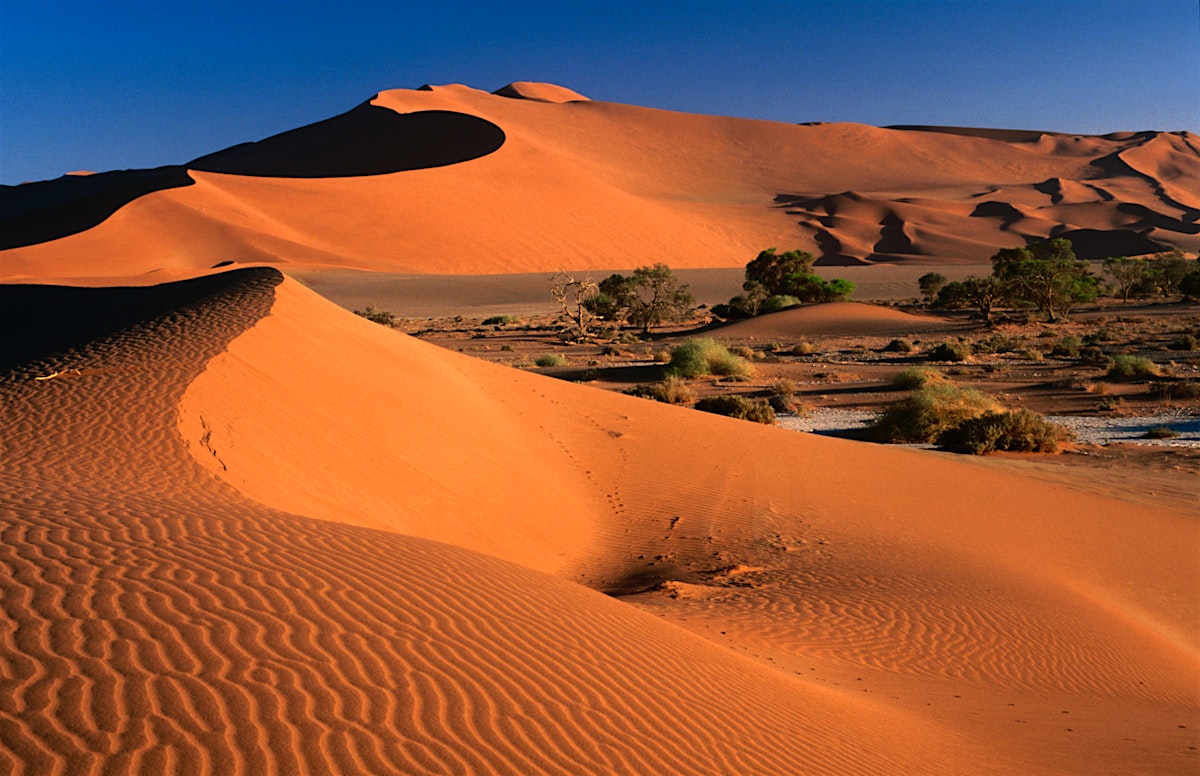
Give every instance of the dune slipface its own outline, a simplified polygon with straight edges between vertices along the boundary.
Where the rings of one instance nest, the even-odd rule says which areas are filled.
[[[1153,252],[1172,245],[1200,251],[1200,154],[1192,134],[1149,131],[1096,136],[941,128],[879,128],[850,124],[799,125],[687,114],[589,100],[561,86],[517,82],[491,94],[457,85],[386,91],[343,116],[205,157],[181,168],[96,175],[0,189],[0,217],[9,250],[0,252],[0,277],[99,279],[119,265],[121,276],[188,274],[226,260],[310,267],[330,266],[418,273],[483,274],[640,266],[650,255],[675,267],[741,266],[766,246],[809,249],[824,264],[984,262],[999,249],[1049,237],[1071,236],[1084,259]]]

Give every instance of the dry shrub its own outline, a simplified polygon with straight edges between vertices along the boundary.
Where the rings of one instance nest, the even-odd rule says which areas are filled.
[[[710,375],[739,376],[749,376],[752,372],[752,368],[745,360],[730,352],[727,347],[710,338],[696,338],[688,341],[673,350],[667,370],[669,375],[686,378]]]
[[[910,353],[916,348],[911,342],[901,339],[893,339],[888,344],[881,348],[881,352],[887,352]]]
[[[935,442],[942,433],[967,421],[990,412],[1002,412],[1003,408],[992,398],[976,390],[957,386],[949,383],[933,383],[925,386],[888,406],[881,414],[872,428],[878,435],[890,442],[927,443]]]
[[[947,451],[979,455],[1000,451],[1056,453],[1062,444],[1074,438],[1068,429],[1047,421],[1037,414],[1027,409],[1019,409],[1014,411],[991,412],[969,419],[941,433],[937,440],[938,446]]]
[[[945,361],[960,362],[968,360],[972,354],[972,350],[969,343],[958,341],[946,341],[932,348],[926,355],[928,359],[938,361]]]
[[[892,379],[890,385],[897,390],[916,390],[930,384],[946,382],[946,377],[938,370],[928,367],[909,367],[898,372]]]
[[[541,367],[559,367],[567,365],[567,360],[563,355],[552,353],[547,353],[537,357],[535,361],[536,366]]]
[[[706,397],[696,403],[695,408],[702,411],[770,425],[775,423],[775,412],[767,402],[757,401],[736,395],[721,395]]]
[[[794,381],[785,378],[776,381],[768,387],[772,395],[792,397],[796,392],[797,387]]]
[[[654,384],[642,386],[636,386],[625,391],[627,394],[670,404],[691,404],[696,401],[696,395],[693,389],[681,378],[672,376]]]
[[[818,352],[817,347],[809,342],[805,341],[794,345],[791,351],[794,356],[804,356],[811,355]]]

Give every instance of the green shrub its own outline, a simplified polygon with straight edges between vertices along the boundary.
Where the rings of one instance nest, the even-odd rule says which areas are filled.
[[[624,391],[627,394],[670,404],[691,404],[696,401],[696,394],[686,381],[678,377],[668,377],[660,382],[649,385],[639,385]]]
[[[890,385],[897,390],[916,390],[932,383],[941,383],[946,381],[945,377],[940,371],[927,367],[909,367],[897,373],[892,379]]]
[[[1050,356],[1065,358],[1079,358],[1081,352],[1082,342],[1078,337],[1070,336],[1066,336],[1061,339],[1053,347],[1050,352]]]
[[[695,408],[702,411],[765,424],[775,424],[775,412],[767,402],[752,400],[742,396],[734,395],[707,396],[696,403]]]
[[[1002,334],[997,333],[981,339],[972,344],[972,349],[974,353],[1002,353],[1013,352],[1019,349],[1021,344],[1018,339]]]
[[[948,341],[940,344],[931,349],[927,354],[927,359],[938,361],[943,361],[962,362],[969,359],[972,351],[971,346],[967,343],[959,341]]]
[[[916,349],[914,345],[906,340],[900,339],[893,339],[880,350],[883,352],[890,352],[909,353]]]
[[[1030,410],[1019,409],[1014,411],[987,412],[977,417],[970,418],[940,434],[937,440],[938,446],[947,451],[980,455],[998,451],[1057,453],[1062,443],[1072,440],[1072,435],[1068,429],[1049,422]]]
[[[775,312],[802,304],[801,300],[795,296],[787,295],[775,295],[769,297],[762,302],[758,309],[759,314],[765,314]]]
[[[1113,363],[1107,373],[1109,377],[1120,379],[1135,379],[1153,377],[1160,375],[1160,368],[1152,361],[1143,357],[1117,354],[1113,356]]]
[[[501,326],[522,323],[522,319],[518,316],[512,315],[499,315],[492,316],[483,320],[482,325],[487,326]]]
[[[559,367],[568,365],[567,359],[562,355],[553,353],[549,353],[538,356],[535,361],[536,366],[541,367]]]
[[[734,375],[749,376],[752,372],[752,367],[743,359],[731,353],[727,347],[710,338],[695,338],[684,343],[672,351],[667,369],[667,374],[686,378],[710,375]]]
[[[394,327],[397,322],[395,315],[389,311],[376,309],[374,306],[368,306],[362,310],[353,310],[354,314],[365,318],[373,322],[390,327]]]
[[[1166,426],[1157,426],[1149,429],[1142,435],[1146,439],[1171,439],[1179,437],[1180,433]]]
[[[1003,412],[1002,407],[993,399],[973,389],[960,387],[949,383],[934,383],[925,386],[888,406],[879,416],[872,428],[875,433],[889,441],[895,442],[928,443],[936,441],[942,433],[961,424],[966,421],[989,412]]]

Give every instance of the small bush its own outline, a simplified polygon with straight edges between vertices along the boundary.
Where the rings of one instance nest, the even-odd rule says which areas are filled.
[[[1160,375],[1160,369],[1155,363],[1147,358],[1129,355],[1114,355],[1112,364],[1107,373],[1110,378],[1123,379],[1135,379],[1153,377]]]
[[[791,350],[792,355],[799,356],[804,356],[811,355],[819,351],[816,346],[809,342],[805,341],[797,344]]]
[[[782,379],[770,384],[769,389],[772,395],[791,397],[796,393],[797,389],[795,382],[789,379]]]
[[[775,312],[802,304],[802,301],[798,297],[787,295],[775,295],[768,298],[762,302],[759,308],[759,314],[766,314]]]
[[[931,349],[927,354],[928,359],[936,361],[943,361],[962,362],[968,360],[971,355],[971,347],[968,343],[956,341],[948,341],[940,344]]]
[[[622,332],[616,337],[615,341],[619,344],[631,345],[639,343],[641,341],[637,335],[631,332]]]
[[[1078,337],[1070,336],[1066,336],[1061,339],[1053,347],[1050,352],[1051,356],[1063,358],[1079,358],[1081,352],[1082,342]]]
[[[946,383],[946,378],[940,371],[927,367],[909,367],[897,373],[892,379],[890,385],[897,390],[915,390],[933,383]]]
[[[1180,433],[1166,426],[1157,426],[1149,429],[1144,433],[1143,438],[1160,440],[1165,439],[1171,439],[1179,437]]]
[[[744,345],[742,346],[737,346],[730,351],[739,358],[750,360],[756,357],[755,351],[749,347]]]
[[[365,318],[373,322],[390,327],[394,327],[397,322],[395,315],[389,311],[376,309],[374,306],[368,306],[362,310],[353,310],[354,314]]]
[[[1200,381],[1194,380],[1180,380],[1176,381],[1155,381],[1150,384],[1149,389],[1150,396],[1160,399],[1195,399],[1200,398]]]
[[[670,404],[691,404],[696,401],[696,395],[694,391],[683,379],[676,377],[669,377],[653,385],[636,386],[625,391],[627,394]]]
[[[514,347],[510,344],[505,344],[500,347],[501,352],[514,352]]]
[[[1044,354],[1042,351],[1034,349],[1025,349],[1018,354],[1022,359],[1038,362],[1044,361]]]
[[[775,412],[768,403],[749,399],[742,396],[733,395],[707,396],[696,403],[695,408],[702,411],[751,421],[766,424],[775,424]]]
[[[948,451],[981,455],[997,451],[1057,453],[1062,443],[1069,441],[1073,438],[1068,429],[1049,422],[1030,410],[1019,409],[1014,411],[985,413],[977,417],[968,419],[956,426],[941,433],[937,440],[938,446]]]
[[[710,375],[734,375],[749,376],[753,370],[746,361],[731,353],[727,347],[710,338],[696,338],[688,341],[671,351],[667,374],[686,378]]]
[[[889,352],[908,353],[912,352],[915,348],[913,344],[906,340],[900,339],[893,339],[880,350],[883,352]]]
[[[1192,351],[1200,349],[1200,340],[1195,335],[1189,334],[1185,334],[1167,344],[1168,349],[1179,351]]]
[[[808,408],[804,405],[796,401],[794,397],[790,395],[774,394],[768,398],[768,403],[773,411],[778,414],[792,414],[802,416],[808,414]]]
[[[1080,356],[1081,361],[1086,364],[1101,367],[1106,369],[1112,366],[1113,361],[1099,346],[1090,346],[1081,349]]]
[[[566,366],[568,362],[566,358],[559,354],[551,353],[538,356],[535,361],[536,366],[541,367],[557,367]]]
[[[1012,337],[1000,334],[993,334],[975,342],[972,347],[974,353],[1003,353],[1016,351],[1020,346],[1020,341]]]
[[[483,320],[482,325],[487,326],[496,326],[513,325],[522,323],[522,319],[518,316],[512,315],[499,315],[492,316]]]
[[[927,385],[915,391],[907,397],[891,404],[883,411],[873,426],[874,432],[891,442],[929,443],[936,441],[942,433],[967,421],[990,412],[1003,412],[1002,407],[993,399],[973,389],[960,387],[949,383],[937,383]]]

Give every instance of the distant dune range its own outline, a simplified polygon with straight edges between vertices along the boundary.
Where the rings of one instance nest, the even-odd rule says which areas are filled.
[[[8,772],[347,773],[1180,773],[1194,760],[1200,609],[1195,592],[1196,520],[932,455],[788,432],[555,381],[439,349],[351,315],[273,270],[251,268],[150,288],[98,289],[0,285],[5,332],[21,346],[0,377],[0,562],[5,573],[0,634],[0,762]],[[865,326],[871,309],[827,308],[827,325]]]
[[[0,189],[0,278],[14,280],[56,277],[98,283],[115,275],[137,283],[180,277],[226,262],[440,274],[477,274],[630,267],[661,260],[675,267],[739,267],[764,247],[807,248],[824,264],[985,262],[998,248],[1052,236],[1070,236],[1083,257],[1149,253],[1174,245],[1200,251],[1200,150],[1190,133],[1130,132],[1100,136],[930,127],[878,128],[853,124],[800,125],[687,114],[595,101],[554,85],[517,83],[491,94],[458,85],[387,91],[344,115],[254,143],[241,145],[177,167],[104,173]]]

